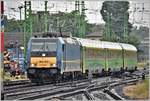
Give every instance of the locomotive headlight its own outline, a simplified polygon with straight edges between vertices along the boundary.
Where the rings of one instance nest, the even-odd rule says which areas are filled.
[[[35,65],[36,64],[31,64],[31,67],[34,67]]]
[[[53,67],[57,66],[55,65],[57,64],[53,64]]]
[[[47,55],[44,53],[41,55],[44,57]]]

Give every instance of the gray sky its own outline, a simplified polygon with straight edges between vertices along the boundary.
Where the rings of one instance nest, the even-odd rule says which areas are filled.
[[[150,4],[149,0],[131,0],[130,3],[130,10],[129,8],[130,17],[129,21],[135,25],[144,25],[149,26],[150,20],[150,11],[148,11],[150,6]],[[103,1],[99,0],[100,1],[96,0],[91,1],[89,0],[90,1],[85,1],[85,8],[89,9],[86,12],[87,19],[89,23],[94,23],[98,24],[100,23],[104,23],[104,22],[101,16],[100,12],[102,5]],[[75,9],[75,2],[73,1],[67,2],[70,0],[54,1],[50,0],[49,2],[48,0],[48,11],[50,11],[50,13],[55,13],[56,11],[69,12],[70,12]],[[7,0],[9,1],[5,1],[5,15],[7,15],[9,19],[10,18],[14,18],[19,19],[19,11],[18,6],[24,5],[24,1]],[[32,1],[32,10],[35,11],[39,11],[44,10],[44,0],[42,1],[38,1],[38,0],[36,1]],[[24,18],[24,11],[22,8],[22,18]],[[143,2],[144,4],[144,13],[141,12],[143,7]],[[135,10],[137,12],[132,12]],[[16,9],[11,9],[14,8]]]

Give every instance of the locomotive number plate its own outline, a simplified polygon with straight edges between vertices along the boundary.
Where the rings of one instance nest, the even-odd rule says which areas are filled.
[[[39,63],[48,63],[48,61],[39,61]]]
[[[40,63],[39,66],[46,66],[48,65],[44,63]]]
[[[42,67],[45,66],[43,67],[48,66],[48,61],[39,61],[39,64],[37,64],[41,67]]]

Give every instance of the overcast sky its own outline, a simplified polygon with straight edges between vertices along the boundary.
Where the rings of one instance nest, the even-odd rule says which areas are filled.
[[[150,11],[149,13],[150,7],[150,0],[131,0],[130,3],[130,7],[129,11],[130,15],[130,19],[129,21],[135,25],[144,25],[149,26],[150,20]],[[104,23],[104,22],[101,16],[100,12],[102,5],[103,1],[99,0],[100,1],[96,0],[92,1],[88,0],[90,1],[85,1],[85,8],[89,9],[85,12],[87,17],[86,19],[87,19],[89,23],[94,23],[98,24],[100,23]],[[75,9],[75,3],[74,1],[68,2],[70,0],[54,1],[50,0],[49,2],[48,0],[48,11],[51,13],[55,13],[56,11],[69,12],[70,12]],[[9,17],[7,18],[13,18],[18,19],[20,18],[19,11],[18,7],[22,5],[24,5],[24,1],[7,0],[9,1],[5,1],[5,13],[3,13]],[[36,12],[37,11],[45,10],[44,9],[44,0],[42,1],[32,1],[32,10]],[[22,9],[22,18],[24,18],[24,9]],[[143,7],[144,7],[144,13],[141,12]],[[136,12],[132,12],[135,10],[136,10]],[[144,6],[143,4],[144,2]]]

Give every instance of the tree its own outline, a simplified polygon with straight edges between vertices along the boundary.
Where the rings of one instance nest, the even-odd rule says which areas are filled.
[[[127,1],[107,1],[103,2],[102,8],[100,12],[101,12],[104,22],[105,20],[105,25],[106,29],[105,33],[107,36],[105,37],[109,37],[109,41],[111,38],[111,36],[114,32],[118,38],[119,36],[121,41],[124,37],[124,35],[125,33],[128,37],[128,33],[132,32],[131,31],[132,25],[129,21],[128,23],[129,15],[129,13],[127,12],[129,8],[129,2]]]
[[[24,27],[19,25],[21,25],[21,21],[17,20],[13,19],[15,18],[9,20],[8,18],[7,20],[7,16],[4,17],[5,25],[5,32],[20,32],[23,28]]]
[[[130,43],[136,46],[138,46],[139,45],[141,41],[145,40],[145,38],[149,37],[149,28],[144,26],[140,26],[138,29],[136,26],[132,28],[130,35],[128,38],[128,43]]]
[[[56,13],[52,14],[48,14],[48,30],[49,32],[53,32],[60,33],[60,30],[62,33],[66,33],[70,34],[71,32],[72,36],[76,36],[76,32],[79,32],[76,30],[78,30],[76,26],[75,17],[76,11],[73,11],[69,13],[61,12]],[[35,14],[32,14],[32,21],[33,21],[32,23],[33,33],[38,32],[39,32],[43,33],[44,31],[44,12],[42,11],[39,12]],[[18,20],[14,19],[7,19],[6,17],[5,21],[6,21],[5,31],[8,32],[23,32],[24,27],[23,25],[23,21]],[[104,25],[102,24],[98,25],[94,24],[90,24],[86,21],[88,20],[84,20],[85,26],[85,34],[89,34],[93,32],[103,32],[104,28]],[[80,18],[83,19],[83,17],[86,17],[82,15],[79,15]],[[22,22],[22,26],[21,24]]]
[[[60,32],[60,28],[61,28],[61,32],[65,32],[69,33],[68,32],[72,34],[72,36],[78,37],[78,34],[80,33],[77,33],[79,29],[80,28],[76,26],[76,16],[75,16],[77,11],[73,11],[69,13],[59,12],[60,13],[50,15],[49,19],[50,19],[52,20],[51,25],[53,26],[51,26],[56,32]],[[81,19],[82,19],[86,16],[80,15],[77,16]],[[84,19],[82,23],[86,23],[84,24],[87,25],[87,21],[85,20]],[[85,26],[85,29],[87,29],[88,26]],[[86,33],[88,31],[84,32]]]
[[[128,43],[133,45],[137,47],[138,47],[138,46],[140,43],[140,41],[138,37],[134,35],[130,35],[130,38],[128,38]]]

